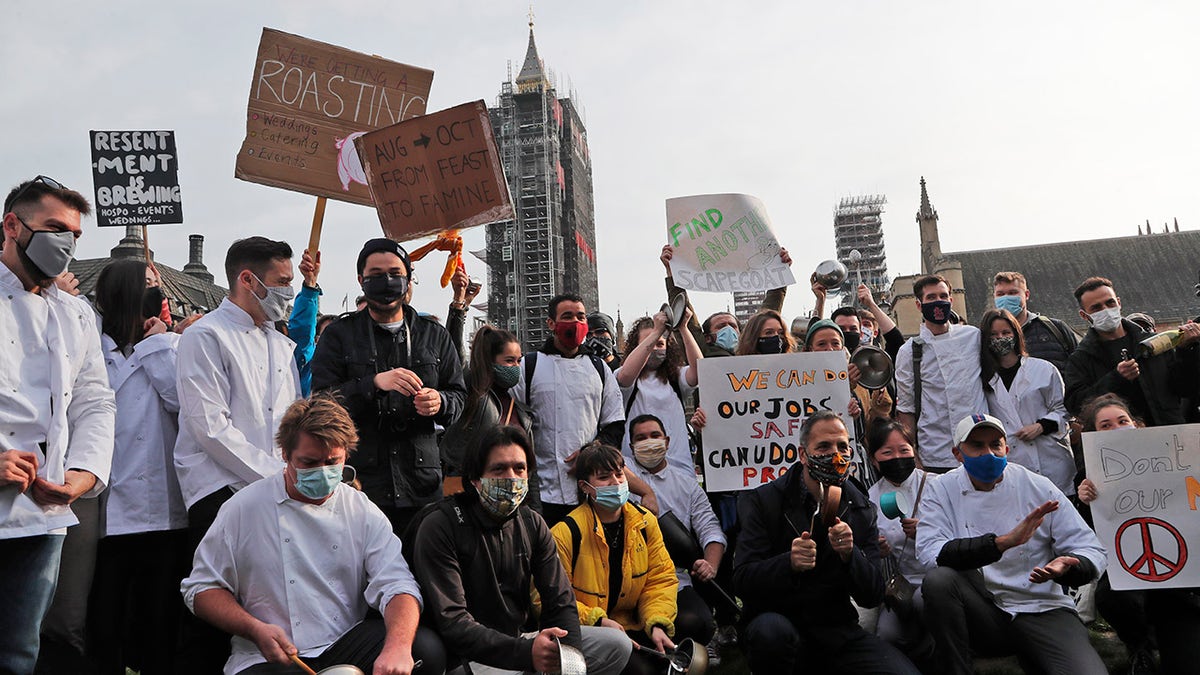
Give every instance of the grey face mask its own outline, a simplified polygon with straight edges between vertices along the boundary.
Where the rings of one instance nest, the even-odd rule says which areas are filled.
[[[30,239],[22,248],[26,262],[27,271],[39,281],[55,278],[66,272],[75,252],[76,240],[73,232],[41,231],[32,230],[24,222],[20,221],[24,227],[32,233]]]
[[[290,317],[295,291],[292,286],[275,287],[267,286],[264,282],[255,275],[255,279],[267,292],[266,298],[260,298],[255,294],[268,320],[272,322],[286,321]]]

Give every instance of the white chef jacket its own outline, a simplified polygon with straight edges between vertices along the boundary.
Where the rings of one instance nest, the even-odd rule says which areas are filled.
[[[921,416],[917,422],[918,450],[924,465],[943,468],[956,466],[958,462],[952,452],[953,427],[961,420],[971,415],[985,412],[988,406],[983,393],[979,359],[980,349],[980,331],[973,326],[951,325],[946,333],[934,336],[922,322],[919,337],[924,343],[921,366],[922,396]],[[897,388],[897,410],[911,414],[916,410],[912,348],[914,340],[908,340],[899,349],[895,365]]]
[[[650,485],[657,500],[660,514],[671,512],[697,539],[702,552],[710,543],[717,542],[727,546],[727,541],[706,494],[700,486],[694,469],[680,469],[669,464],[656,474],[633,461],[629,461],[627,465],[633,468],[636,474]],[[676,574],[681,589],[692,585],[689,570],[677,567]]]
[[[671,386],[654,375],[643,377],[639,375],[636,381],[636,396],[626,415],[627,422],[642,414],[653,414],[663,422],[665,433],[671,440],[667,453],[668,465],[695,473],[695,464],[692,456],[683,402]],[[685,400],[697,389],[687,384],[686,376],[690,366],[682,366],[678,374],[678,385]],[[635,463],[627,427],[622,443],[622,449],[628,465]],[[627,404],[635,389],[635,385],[621,388],[623,405]],[[615,372],[620,373],[623,366]]]
[[[174,449],[175,464],[185,503],[189,508],[200,499],[226,486],[238,489],[279,471],[283,465],[274,436],[284,412],[300,395],[298,368],[292,355],[296,344],[269,325],[257,326],[246,312],[226,298],[221,305],[188,328],[179,341],[177,363],[177,386],[180,409],[178,438]]]
[[[916,517],[920,519],[925,508],[925,503],[931,484],[939,478],[938,474],[928,473],[916,468],[905,481],[897,487],[885,478],[881,478],[868,489],[869,501],[877,507],[877,527],[879,534],[885,538],[892,551],[892,557],[900,562],[900,573],[915,587],[920,587],[927,569],[918,559],[915,540],[908,539],[903,530],[900,518],[890,519],[883,512],[880,502],[882,495],[898,492],[907,497],[908,504],[915,505]],[[926,476],[924,491],[920,490],[922,475]],[[917,502],[917,493],[921,491],[921,501]],[[904,517],[914,517],[912,513],[905,513]]]
[[[179,405],[176,389],[176,351],[180,336],[170,332],[147,337],[136,344],[127,358],[109,335],[101,335],[101,342],[110,384],[115,391],[117,411],[112,473],[109,487],[103,496],[105,503],[103,536],[179,529],[187,526],[187,515],[173,462],[173,452],[178,432],[177,416]]]
[[[1008,459],[1048,478],[1067,495],[1075,494],[1074,479],[1076,468],[1068,437],[1070,431],[1063,397],[1064,387],[1061,375],[1051,362],[1024,355],[1010,388],[1006,388],[999,374],[994,374],[990,382],[991,390],[985,393],[990,413],[1001,420],[1007,432]],[[1052,434],[1041,434],[1031,442],[1021,441],[1016,434],[1019,429],[1035,422],[1040,418],[1057,422],[1058,430]]]
[[[94,497],[102,492],[109,478],[113,441],[115,404],[104,366],[94,312],[88,303],[51,285],[37,294],[28,292],[6,264],[0,266],[0,450],[13,449],[32,452],[38,457],[38,477],[62,485],[67,469],[82,469],[96,475],[96,485],[82,497]],[[40,506],[13,484],[0,487],[0,539],[59,533],[78,522],[69,506]]]
[[[511,395],[528,403],[535,413],[534,440],[541,500],[545,503],[573,505],[579,504],[576,478],[566,475],[569,467],[563,460],[596,438],[599,428],[625,419],[619,385],[608,366],[597,369],[590,357],[581,354],[573,358],[540,352],[537,357],[528,395],[525,390],[524,358],[521,363],[522,374]]]
[[[1107,559],[1105,550],[1096,536],[1058,488],[1048,479],[1014,463],[1008,463],[1001,481],[990,491],[976,490],[962,465],[943,475],[934,483],[927,485],[917,532],[917,548],[920,561],[928,568],[936,567],[938,555],[947,541],[960,538],[971,538],[987,534],[1006,535],[1034,509],[1047,501],[1059,500],[1059,509],[1047,515],[1028,542],[1004,552],[1000,560],[982,568],[986,588],[993,593],[995,605],[1010,615],[1043,612],[1058,608],[1074,609],[1074,603],[1054,581],[1036,584],[1029,581],[1031,570],[1049,563],[1057,557],[1067,555],[1090,560],[1099,574],[1104,571]]]
[[[282,471],[241,490],[222,506],[213,524],[197,548],[191,573],[180,585],[185,603],[193,611],[196,594],[216,588],[228,590],[249,614],[284,631],[304,658],[318,655],[364,619],[369,606],[383,612],[394,596],[408,594],[421,601],[420,590],[402,555],[401,544],[384,514],[362,493],[342,483],[322,505],[304,503],[287,497]],[[230,675],[265,660],[253,642],[234,635],[231,655],[223,672]]]

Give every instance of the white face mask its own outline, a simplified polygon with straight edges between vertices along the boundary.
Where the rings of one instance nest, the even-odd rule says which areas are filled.
[[[1093,326],[1098,331],[1104,333],[1108,333],[1116,330],[1121,324],[1121,313],[1119,305],[1118,307],[1108,308],[1089,315]]]
[[[269,321],[276,322],[287,320],[290,315],[295,294],[294,288],[290,286],[274,287],[268,286],[254,274],[255,279],[267,292],[266,298],[259,298],[255,292],[255,296]]]

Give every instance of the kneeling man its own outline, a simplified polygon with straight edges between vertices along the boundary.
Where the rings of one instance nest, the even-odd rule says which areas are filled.
[[[1006,460],[1006,434],[1001,422],[991,415],[974,414],[957,423],[953,437],[953,453],[962,464],[928,486],[917,532],[918,560],[931,569],[924,578],[925,620],[936,642],[937,656],[944,673],[973,673],[972,650],[987,657],[1016,653],[1027,671],[1050,673],[1107,673],[1104,664],[1089,642],[1087,632],[1062,586],[1078,587],[1099,577],[1107,556],[1098,539],[1052,481]]]
[[[181,583],[185,603],[198,617],[233,635],[231,656],[224,668],[225,675],[301,673],[289,660],[298,653],[313,670],[347,662],[376,675],[409,675],[414,669],[414,658],[423,660],[422,673],[442,673],[445,657],[435,633],[418,625],[421,593],[401,554],[401,545],[385,515],[362,493],[342,483],[344,465],[358,438],[349,413],[329,397],[296,400],[283,416],[276,439],[287,465],[283,472],[260,480],[239,491],[223,505],[197,550],[191,575]],[[369,607],[380,611],[384,619],[366,619]]]

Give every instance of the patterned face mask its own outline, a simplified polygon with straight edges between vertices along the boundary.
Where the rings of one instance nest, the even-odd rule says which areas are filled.
[[[850,455],[837,452],[823,455],[808,454],[807,470],[812,477],[820,483],[830,486],[839,486],[843,484],[849,475]]]
[[[500,518],[506,518],[515,512],[528,494],[528,478],[497,478],[481,477],[478,491],[483,506],[490,513]]]

